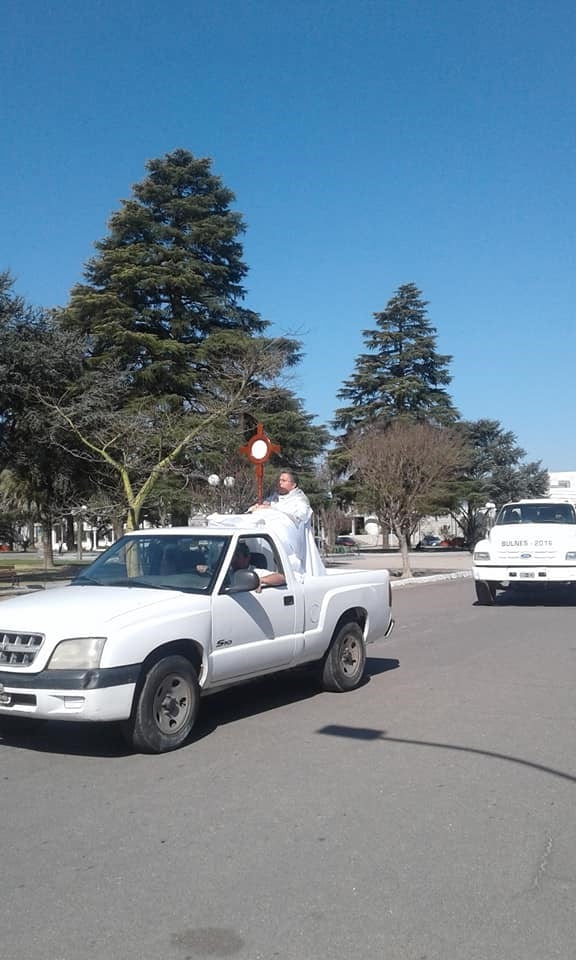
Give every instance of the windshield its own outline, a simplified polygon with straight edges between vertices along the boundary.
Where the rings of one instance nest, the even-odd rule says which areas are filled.
[[[502,508],[496,520],[496,525],[523,524],[576,524],[576,515],[573,505],[568,503],[534,503],[530,504],[512,503]]]
[[[180,590],[186,592],[207,594],[211,591],[229,542],[230,538],[222,535],[187,534],[179,535],[173,534],[161,535],[152,533],[148,535],[126,536],[119,540],[102,555],[76,577],[74,584],[139,587]]]

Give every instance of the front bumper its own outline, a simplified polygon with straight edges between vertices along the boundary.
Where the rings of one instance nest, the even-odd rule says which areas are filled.
[[[475,580],[490,582],[506,582],[511,583],[522,582],[535,584],[548,582],[557,583],[576,582],[576,566],[536,566],[520,565],[503,566],[473,565],[473,576]]]
[[[35,674],[20,672],[0,671],[0,720],[4,717],[24,717],[42,719],[61,719],[93,721],[114,721],[126,719],[130,716],[135,688],[139,673],[139,664],[130,666],[85,671],[73,670],[45,670]]]

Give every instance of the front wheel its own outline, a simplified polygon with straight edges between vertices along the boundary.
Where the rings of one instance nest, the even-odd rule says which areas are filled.
[[[343,692],[356,688],[361,681],[364,674],[366,655],[365,644],[362,631],[359,625],[354,622],[346,622],[338,629],[334,636],[322,666],[321,683],[324,690],[336,692]]]
[[[477,600],[480,605],[493,605],[496,595],[496,586],[491,582],[476,580],[475,583],[476,594]]]
[[[190,661],[182,656],[169,656],[157,662],[150,668],[138,693],[131,719],[124,726],[124,733],[131,747],[139,751],[150,753],[161,753],[176,749],[183,744],[192,731],[199,708],[200,693],[197,675]]]

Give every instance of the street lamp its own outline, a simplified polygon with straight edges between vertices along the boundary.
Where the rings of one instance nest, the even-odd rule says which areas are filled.
[[[212,474],[207,479],[208,484],[215,490],[220,487],[221,481],[220,475]],[[231,476],[227,476],[223,478],[222,484],[228,491],[235,486],[235,478]],[[220,511],[222,513],[224,496],[221,488],[220,491]]]
[[[494,525],[496,510],[496,505],[493,501],[488,501],[485,505],[484,509],[486,521],[487,528],[490,529]]]

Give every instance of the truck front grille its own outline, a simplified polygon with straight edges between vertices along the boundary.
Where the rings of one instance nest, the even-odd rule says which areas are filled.
[[[527,549],[504,549],[497,552],[496,559],[502,562],[508,563],[512,562],[516,563],[520,562],[529,565],[540,564],[546,562],[554,561],[559,562],[560,558],[557,551],[536,549],[531,550]]]
[[[41,646],[44,640],[44,636],[40,634],[34,634],[7,632],[0,631],[0,665],[12,665],[27,666],[33,663],[37,653]]]

